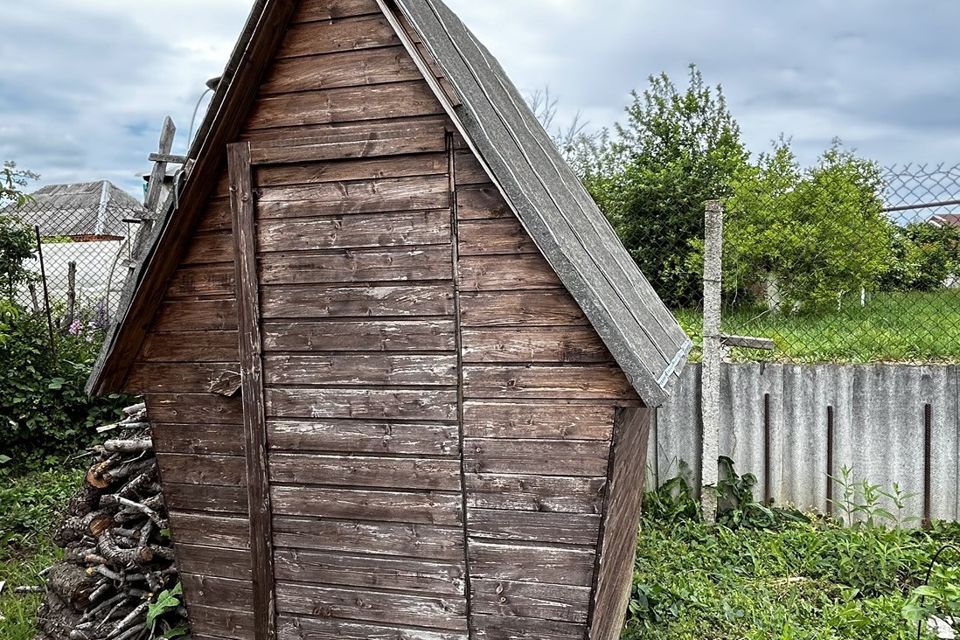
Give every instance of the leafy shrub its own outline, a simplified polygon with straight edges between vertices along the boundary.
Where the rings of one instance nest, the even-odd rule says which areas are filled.
[[[903,291],[933,291],[942,288],[950,278],[960,273],[960,228],[949,226],[936,227],[928,223],[918,222],[894,230],[892,238],[892,259],[890,267],[883,280],[883,285],[886,290]]]
[[[892,226],[883,212],[881,171],[876,164],[858,157],[835,141],[812,168],[802,170],[787,141],[780,140],[771,153],[760,155],[757,163],[746,168],[734,181],[733,196],[728,200],[725,240],[725,284],[731,294],[750,296],[758,291],[781,311],[808,311],[836,304],[838,295],[878,290],[881,276],[887,272],[890,263]]]
[[[0,283],[4,296],[9,300],[13,300],[18,287],[33,278],[33,273],[24,266],[24,261],[32,257],[37,249],[34,234],[28,226],[23,223],[15,216],[0,214]]]
[[[47,455],[72,453],[89,444],[95,436],[95,428],[115,415],[123,401],[118,395],[96,400],[87,396],[84,387],[103,338],[103,330],[81,320],[74,324],[70,331],[55,336],[56,348],[52,349],[45,318],[8,302],[0,302],[0,440],[3,444],[0,461],[25,468]]]

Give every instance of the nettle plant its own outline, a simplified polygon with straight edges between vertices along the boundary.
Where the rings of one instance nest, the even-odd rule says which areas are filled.
[[[915,517],[905,517],[904,513],[908,502],[920,494],[906,492],[899,484],[893,483],[891,490],[886,490],[880,485],[871,483],[867,479],[855,480],[852,468],[843,465],[838,476],[829,476],[829,481],[835,483],[839,490],[837,499],[829,501],[845,526],[854,526],[858,521],[872,527],[888,525],[897,528],[915,524],[920,520]]]

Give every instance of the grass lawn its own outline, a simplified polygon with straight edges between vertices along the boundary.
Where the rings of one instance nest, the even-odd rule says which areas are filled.
[[[779,516],[768,530],[746,524],[709,526],[702,522],[688,492],[679,496],[663,491],[648,495],[635,565],[634,587],[623,640],[909,640],[915,637],[915,627],[908,623],[903,613],[917,602],[912,596],[937,549],[944,543],[960,544],[960,524],[938,524],[928,530],[890,529],[879,526],[846,527],[819,517],[803,523]],[[19,475],[0,474],[0,579],[8,582],[0,597],[0,637],[4,640],[31,640],[36,632],[35,619],[40,594],[15,595],[15,586],[42,584],[36,575],[59,556],[50,538],[61,511],[82,480],[82,471],[55,469]],[[933,603],[937,610],[960,613],[960,552],[944,554],[941,567],[935,573]],[[736,521],[749,524],[749,515]],[[748,514],[743,502],[738,508]]]
[[[936,523],[927,529],[886,527],[881,525],[892,517],[877,507],[854,507],[867,521],[847,527],[834,520],[756,505],[750,494],[717,525],[704,524],[688,491],[662,490],[647,495],[635,565],[634,583],[625,640],[909,640],[917,637],[917,620],[927,620],[930,614],[960,616],[960,524]],[[937,551],[948,543],[956,548],[943,554],[934,572],[923,609],[917,592]]]
[[[50,470],[29,472],[21,475],[0,472],[0,581],[7,581],[0,595],[0,637],[4,640],[31,640],[36,632],[35,622],[36,612],[42,598],[41,594],[15,594],[14,589],[19,586],[38,586],[43,584],[37,574],[50,565],[59,557],[60,551],[51,540],[60,513],[65,509],[68,500],[80,487],[82,471],[58,468]]]
[[[918,292],[877,294],[862,307],[858,301],[845,304],[839,309],[813,314],[771,314],[762,309],[733,308],[724,312],[723,331],[728,334],[773,338],[776,345],[775,352],[735,349],[732,355],[735,360],[770,360],[803,363],[839,362],[848,363],[883,362],[960,362],[960,290],[944,290],[930,293]],[[702,313],[698,310],[680,310],[675,313],[682,326],[694,340],[695,349],[691,359],[699,361],[702,341]]]

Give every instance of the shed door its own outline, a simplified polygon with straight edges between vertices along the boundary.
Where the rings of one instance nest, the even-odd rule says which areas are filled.
[[[241,362],[258,640],[276,637],[402,637],[444,632],[455,638],[467,633],[462,481],[461,476],[453,231],[448,147],[445,132],[438,127],[436,151],[350,160],[302,161],[303,148],[257,147],[245,142],[230,146],[229,157],[241,340]]]

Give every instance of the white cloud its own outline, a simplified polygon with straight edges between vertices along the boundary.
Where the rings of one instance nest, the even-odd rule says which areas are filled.
[[[776,3],[752,1],[664,3],[658,0],[604,0],[601,7],[589,0],[450,0],[451,5],[499,58],[521,89],[531,91],[548,85],[561,102],[561,119],[580,111],[598,127],[619,119],[631,89],[644,87],[648,75],[665,70],[681,82],[688,62],[698,63],[710,83],[722,83],[750,147],[761,150],[782,132],[793,137],[805,161],[811,160],[835,135],[883,162],[960,160],[960,133],[956,113],[960,89],[954,59],[952,28],[960,19],[960,6],[948,0],[929,0],[920,11],[916,5],[885,0],[865,0]],[[0,36],[0,159],[12,159],[43,174],[44,183],[108,177],[134,191],[138,186],[135,174],[147,168],[146,155],[153,150],[162,116],[172,114],[181,130],[179,146],[182,150],[192,111],[207,78],[220,73],[249,9],[249,0],[169,0],[162,3],[130,3],[126,0],[36,0],[5,5]]]

